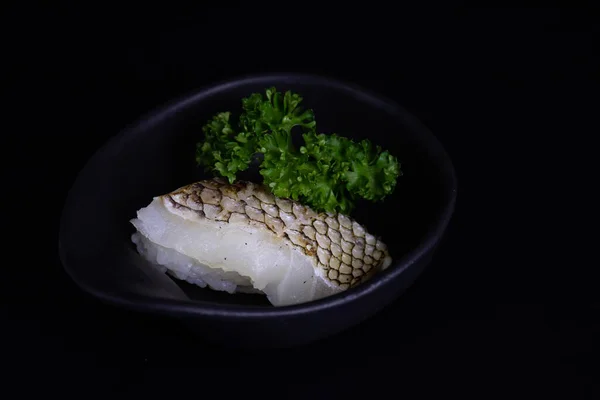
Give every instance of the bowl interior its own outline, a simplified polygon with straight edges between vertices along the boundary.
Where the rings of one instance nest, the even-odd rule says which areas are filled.
[[[319,78],[288,76],[273,76],[238,81],[216,87],[185,99],[161,110],[112,140],[93,157],[77,179],[65,207],[61,236],[61,252],[66,268],[75,281],[96,294],[115,296],[126,293],[147,297],[169,298],[185,301],[271,307],[263,296],[238,294],[232,295],[199,288],[155,272],[137,254],[129,236],[135,231],[128,221],[155,196],[210,176],[195,165],[195,144],[204,137],[201,128],[211,116],[220,111],[231,111],[238,116],[241,109],[241,98],[274,85],[279,90],[292,90],[304,97],[304,106],[314,110],[319,132],[336,133],[358,140],[366,138],[388,150],[399,158],[404,175],[399,178],[395,193],[380,204],[363,203],[352,213],[355,218],[366,225],[369,231],[384,238],[394,259],[393,269],[407,252],[415,248],[438,222],[452,190],[447,171],[441,168],[438,151],[430,146],[430,134],[405,111],[377,98],[337,82]],[[250,172],[245,178],[260,179],[260,175]]]

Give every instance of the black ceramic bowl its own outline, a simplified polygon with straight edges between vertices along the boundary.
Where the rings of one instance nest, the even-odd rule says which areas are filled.
[[[182,99],[151,114],[110,141],[94,155],[78,176],[68,196],[61,221],[60,254],[65,270],[81,288],[103,301],[137,311],[163,314],[182,320],[207,338],[239,346],[289,346],[309,342],[339,332],[364,320],[395,299],[412,283],[428,263],[450,220],[456,200],[456,178],[450,159],[440,144],[427,129],[403,109],[387,100],[345,83],[321,77],[290,74],[246,78],[219,84]],[[314,109],[320,132],[337,133],[357,139],[368,138],[399,157],[404,175],[400,177],[394,194],[380,204],[366,205],[354,213],[355,218],[364,223],[371,232],[383,236],[394,260],[391,267],[368,282],[338,295],[305,304],[277,308],[270,306],[260,295],[232,295],[194,287],[175,280],[150,268],[136,252],[130,240],[133,228],[129,222],[139,208],[147,205],[154,196],[207,177],[195,164],[195,143],[202,138],[201,126],[217,111],[239,110],[241,98],[275,85],[278,90],[292,90],[304,96],[304,106]]]

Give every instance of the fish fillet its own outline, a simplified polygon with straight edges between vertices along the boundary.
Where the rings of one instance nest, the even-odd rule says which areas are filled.
[[[315,300],[338,293],[366,281],[379,271],[391,265],[391,258],[384,243],[377,237],[367,232],[363,226],[346,215],[334,213],[318,213],[298,202],[273,196],[264,186],[247,182],[228,183],[218,178],[194,183],[153,199],[151,203],[137,212],[137,218],[130,220],[137,230],[132,238],[140,254],[152,263],[177,278],[205,287],[230,292],[263,292],[274,306],[292,305]]]

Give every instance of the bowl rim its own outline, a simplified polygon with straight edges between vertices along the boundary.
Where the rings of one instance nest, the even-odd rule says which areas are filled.
[[[353,303],[383,287],[392,281],[433,249],[442,237],[452,217],[455,207],[457,195],[457,177],[452,161],[440,142],[426,126],[411,113],[403,107],[387,97],[353,83],[324,75],[289,72],[242,75],[200,87],[153,109],[109,139],[88,159],[77,175],[66,197],[61,216],[59,238],[59,256],[64,269],[70,277],[81,289],[104,302],[137,311],[179,316],[228,317],[257,319],[291,317],[336,308],[348,303]],[[249,305],[223,304],[206,301],[185,302],[180,300],[148,297],[130,293],[115,293],[99,290],[76,278],[67,262],[66,250],[63,244],[64,228],[67,223],[67,210],[78,182],[90,163],[110,147],[122,145],[131,136],[137,132],[142,132],[148,127],[188,106],[214,94],[245,85],[268,84],[275,80],[285,80],[300,83],[304,82],[327,87],[355,96],[386,110],[403,119],[404,124],[419,132],[419,141],[429,150],[435,152],[438,165],[450,187],[449,199],[443,207],[440,218],[427,232],[419,244],[401,257],[388,268],[355,288],[321,299],[301,304],[276,307],[269,307]]]

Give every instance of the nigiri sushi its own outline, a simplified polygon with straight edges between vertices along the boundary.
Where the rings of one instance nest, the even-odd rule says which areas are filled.
[[[378,271],[386,269],[392,262],[385,244],[377,237],[367,232],[365,227],[346,215],[335,213],[319,213],[293,200],[275,197],[264,185],[241,181],[231,184],[219,178],[194,183],[153,199],[148,206],[137,211],[137,218],[130,220],[136,229],[132,239],[140,254],[152,264],[173,276],[199,286],[232,293],[239,292],[264,294],[273,306],[285,306],[317,300],[343,291],[368,280]]]

